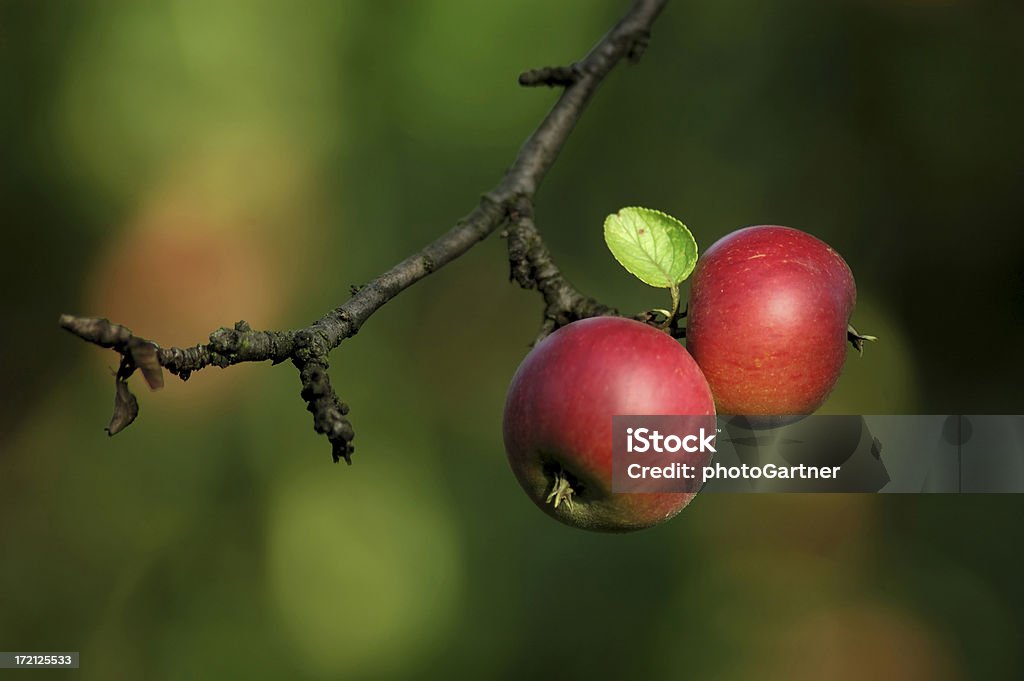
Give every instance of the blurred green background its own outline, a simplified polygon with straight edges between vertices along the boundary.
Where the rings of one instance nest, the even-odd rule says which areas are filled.
[[[592,677],[742,679],[1018,679],[1024,676],[1019,496],[703,496],[671,523],[630,536],[591,535],[560,526],[534,509],[507,470],[499,429],[505,387],[538,327],[540,299],[509,284],[501,240],[493,238],[389,304],[332,357],[334,384],[351,405],[358,446],[353,468],[331,465],[328,443],[313,433],[293,368],[257,365],[208,370],[158,393],[139,391],[141,419],[117,438],[106,438],[115,357],[57,329],[59,312],[107,316],[165,344],[194,345],[215,328],[244,318],[257,328],[300,327],[347,298],[350,285],[364,282],[451,226],[495,182],[556,95],[516,88],[519,70],[580,57],[625,8],[621,0],[454,0],[387,2],[110,2],[0,2],[0,204],[2,212],[0,352],[0,650],[81,650],[81,679],[247,678],[343,679]],[[1022,413],[1024,314],[1024,103],[1021,81],[1024,4],[975,0],[676,0],[659,21],[642,64],[613,72],[541,189],[537,218],[561,267],[582,289],[627,311],[665,306],[664,295],[631,279],[606,252],[600,233],[604,216],[627,204],[657,207],[686,221],[702,248],[740,225],[788,224],[818,234],[846,257],[859,281],[858,327],[883,339],[848,367],[826,410],[835,413]]]

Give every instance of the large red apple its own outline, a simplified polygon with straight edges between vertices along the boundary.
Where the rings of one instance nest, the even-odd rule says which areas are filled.
[[[541,341],[525,358],[512,380],[504,410],[504,439],[510,465],[522,487],[537,506],[560,521],[576,527],[605,531],[627,531],[653,526],[676,514],[691,501],[695,493],[612,493],[612,415],[714,415],[713,398],[702,373],[687,351],[667,333],[637,321],[615,317],[601,317],[572,322]]]
[[[856,302],[856,287],[850,268],[836,251],[815,237],[795,229],[779,226],[755,226],[735,231],[713,244],[698,261],[692,279],[686,330],[687,346],[707,378],[720,413],[739,415],[798,415],[812,413],[821,406],[838,380],[847,352],[849,321]]]

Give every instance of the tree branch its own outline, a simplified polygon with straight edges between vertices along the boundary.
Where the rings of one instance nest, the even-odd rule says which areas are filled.
[[[445,234],[360,288],[344,303],[305,328],[288,331],[255,331],[244,320],[211,333],[208,343],[186,348],[163,348],[108,320],[61,315],[59,325],[86,341],[120,352],[123,361],[116,377],[115,420],[120,416],[118,427],[107,429],[112,435],[132,421],[138,409],[125,381],[138,367],[153,390],[162,385],[161,366],[186,381],[191,373],[212,365],[223,368],[248,361],[292,362],[300,372],[301,394],[314,418],[314,428],[331,442],[335,461],[343,459],[350,463],[354,431],[346,416],[349,408],[339,400],[329,380],[327,355],[345,339],[356,334],[367,319],[399,293],[454,260],[504,225],[508,225],[509,251],[513,277],[523,288],[536,288],[546,300],[541,335],[578,318],[617,312],[574,290],[554,264],[532,219],[533,197],[590,100],[607,75],[624,58],[635,62],[646,48],[652,25],[668,0],[635,0],[629,10],[583,59],[569,66],[536,69],[520,75],[520,84],[564,87],[558,101],[523,145],[510,168],[495,188],[481,197],[477,206]],[[126,405],[135,409],[126,416]]]
[[[556,329],[578,319],[606,315],[617,315],[618,311],[582,294],[567,281],[555,264],[534,223],[532,212],[532,203],[523,197],[514,206],[510,215],[510,225],[505,233],[507,240],[510,265],[510,279],[515,280],[523,289],[536,289],[542,294],[545,304],[543,320],[537,338],[537,342]]]

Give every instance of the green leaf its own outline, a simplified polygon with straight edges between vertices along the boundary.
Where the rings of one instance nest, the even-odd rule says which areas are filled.
[[[604,224],[605,241],[617,261],[631,273],[642,281],[654,287],[674,289],[691,274],[697,261],[697,245],[690,231],[678,220],[662,212],[647,208],[627,207],[607,217]]]

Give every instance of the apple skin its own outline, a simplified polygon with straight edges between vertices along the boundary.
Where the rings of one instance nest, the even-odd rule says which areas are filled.
[[[699,259],[691,281],[686,330],[687,347],[705,374],[714,395],[719,413],[752,416],[811,414],[821,406],[837,382],[847,354],[848,326],[856,301],[856,286],[850,268],[838,253],[819,239],[796,229],[780,226],[755,226],[737,230],[714,243]]]
[[[504,411],[504,440],[510,466],[527,495],[546,513],[571,526],[597,531],[620,532],[642,529],[662,522],[682,510],[697,493],[612,493],[612,415],[715,415],[712,394],[697,364],[681,344],[666,333],[637,321],[616,317],[598,317],[572,322],[539,342],[522,362],[511,382]],[[572,503],[548,503],[559,470],[573,487]]]

